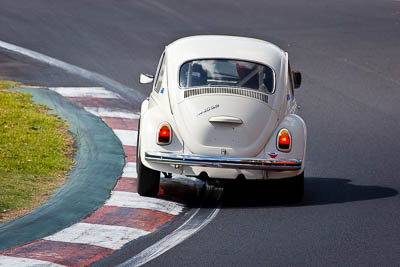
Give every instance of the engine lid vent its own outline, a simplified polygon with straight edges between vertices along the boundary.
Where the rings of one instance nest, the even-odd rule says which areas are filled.
[[[184,98],[187,98],[199,95],[206,94],[220,94],[239,95],[257,99],[266,103],[268,103],[268,96],[267,94],[252,90],[248,90],[239,88],[223,87],[200,87],[202,88],[186,89],[184,92]]]

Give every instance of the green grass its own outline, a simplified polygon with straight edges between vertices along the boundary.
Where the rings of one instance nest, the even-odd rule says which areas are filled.
[[[18,82],[8,81],[0,79],[0,89],[4,89],[11,88],[21,87],[22,86],[21,83]]]
[[[53,115],[46,113],[49,109],[44,106],[35,104],[30,100],[31,95],[0,89],[0,223],[5,218],[18,216],[41,204],[43,200],[50,196],[53,191],[64,182],[66,173],[73,167],[73,140],[67,129],[65,122]],[[0,88],[21,85],[11,82],[0,81]]]

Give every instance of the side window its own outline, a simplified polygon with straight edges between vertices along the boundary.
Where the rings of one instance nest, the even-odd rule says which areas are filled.
[[[157,69],[156,75],[154,80],[153,89],[154,91],[158,93],[160,91],[163,77],[164,73],[165,65],[165,53],[163,53],[160,59]]]

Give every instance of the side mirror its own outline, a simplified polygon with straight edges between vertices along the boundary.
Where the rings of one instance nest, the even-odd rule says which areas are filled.
[[[293,71],[293,78],[294,84],[294,88],[299,88],[301,86],[302,78],[301,73],[297,71]]]
[[[153,82],[154,78],[154,76],[149,74],[145,74],[141,73],[140,76],[140,83],[143,84],[148,84]]]

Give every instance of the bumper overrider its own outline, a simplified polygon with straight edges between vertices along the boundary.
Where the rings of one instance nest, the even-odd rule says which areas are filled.
[[[276,159],[247,158],[236,158],[220,157],[206,156],[182,154],[178,154],[161,152],[145,152],[145,159],[150,162],[157,163],[174,165],[195,166],[219,168],[249,169],[268,170],[286,171],[291,170],[300,170],[302,162],[301,160],[293,159],[286,160]]]

